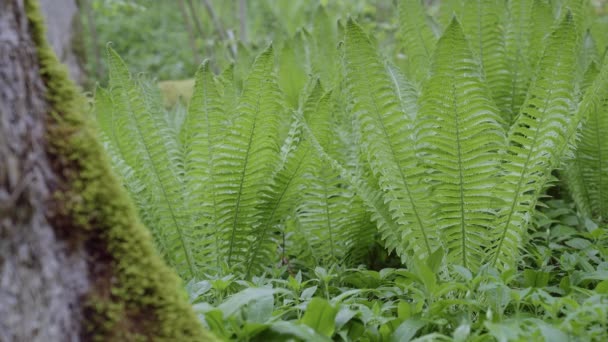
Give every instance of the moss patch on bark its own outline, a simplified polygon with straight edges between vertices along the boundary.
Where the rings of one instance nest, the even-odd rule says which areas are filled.
[[[150,234],[140,222],[133,205],[110,168],[109,161],[98,141],[94,127],[86,115],[86,103],[46,42],[42,18],[36,0],[25,0],[29,23],[37,48],[42,78],[47,88],[46,98],[49,108],[47,119],[47,151],[60,180],[54,193],[55,207],[49,216],[57,233],[71,243],[84,243],[89,257],[88,263],[92,287],[83,302],[83,340],[103,341],[216,341],[214,337],[203,328],[190,306],[178,276],[163,263],[153,246]]]

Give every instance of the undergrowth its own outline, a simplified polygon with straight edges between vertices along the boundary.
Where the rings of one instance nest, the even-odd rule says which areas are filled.
[[[378,42],[352,17],[334,21],[320,5],[312,23],[265,48],[247,71],[232,65],[216,76],[207,60],[197,70],[192,98],[187,108],[164,109],[158,90],[144,78],[132,76],[118,54],[108,47],[109,85],[95,92],[95,113],[106,148],[166,261],[185,279],[195,309],[208,329],[229,340],[339,340],[370,341],[448,340],[601,340],[607,337],[608,288],[606,211],[608,198],[606,151],[601,135],[608,122],[608,67],[603,36],[596,38],[598,20],[583,0],[444,1],[429,12],[419,0],[403,0],[398,3],[399,30],[385,30],[386,42]]]

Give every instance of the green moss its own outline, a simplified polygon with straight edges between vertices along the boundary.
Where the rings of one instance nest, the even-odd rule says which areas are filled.
[[[43,24],[36,0],[28,0],[27,5],[28,20],[37,46],[41,76],[47,88],[46,98],[50,110],[47,121],[47,151],[56,172],[62,179],[54,198],[62,205],[55,214],[54,220],[63,224],[55,228],[68,239],[84,244],[90,257],[92,288],[85,301],[85,338],[100,341],[215,341],[214,337],[204,330],[188,303],[177,275],[163,263],[153,247],[151,236],[136,216],[134,207],[111,170],[106,156],[97,139],[93,126],[84,114],[86,103],[67,76],[67,72],[46,43]]]

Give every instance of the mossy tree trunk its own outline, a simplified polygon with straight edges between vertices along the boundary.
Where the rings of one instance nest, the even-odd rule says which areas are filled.
[[[84,113],[86,105],[46,42],[36,0],[0,0],[0,341],[134,341],[204,341],[214,339],[204,331],[188,304],[177,276],[164,265],[152,246],[151,238],[137,218],[133,207],[108,166],[108,162]]]

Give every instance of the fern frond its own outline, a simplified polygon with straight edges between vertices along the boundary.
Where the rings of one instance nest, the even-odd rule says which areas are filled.
[[[299,108],[300,102],[300,95],[308,80],[308,76],[310,68],[308,64],[306,52],[307,46],[307,42],[305,42],[301,33],[297,33],[293,38],[285,42],[280,54],[278,76],[278,82],[286,101],[289,107],[295,109]]]
[[[519,112],[520,107],[524,101],[533,70],[530,54],[531,49],[542,49],[537,46],[534,47],[530,46],[532,7],[533,2],[529,0],[511,0],[507,2],[507,11],[508,15],[506,33],[506,48],[507,58],[509,65],[510,85],[509,98],[510,96],[509,111],[513,116]]]
[[[210,65],[209,61],[205,61],[199,68],[195,76],[195,86],[185,119],[179,135],[184,161],[184,184],[185,212],[190,219],[189,224],[196,233],[192,238],[196,248],[196,262],[199,269],[203,269],[205,274],[220,273],[223,253],[218,235],[214,232],[217,222],[216,204],[218,195],[215,188],[216,160],[214,151],[222,134],[224,115],[222,97],[218,91]]]
[[[250,249],[246,264],[246,277],[274,258],[270,253],[275,251],[271,233],[275,225],[289,215],[300,201],[300,193],[307,183],[303,175],[314,167],[320,167],[318,160],[312,152],[312,145],[304,139],[301,121],[296,117],[294,121],[283,146],[281,162],[271,178],[270,186],[260,194],[260,208],[265,214],[259,226],[255,229],[257,240]],[[307,100],[304,110],[308,115],[313,115],[327,126],[329,121],[329,109],[327,105],[320,105],[322,90],[321,84],[317,82]]]
[[[158,213],[153,204],[149,202],[151,197],[150,191],[138,177],[134,169],[125,162],[122,157],[123,153],[118,149],[117,134],[113,122],[116,118],[114,111],[116,109],[112,99],[110,91],[101,87],[97,87],[95,91],[94,112],[96,121],[100,130],[100,137],[105,149],[109,156],[113,168],[120,177],[122,184],[127,190],[135,203],[143,223],[152,229],[157,229],[156,225],[159,221]],[[170,258],[166,241],[157,234],[152,234],[156,246],[163,257]]]
[[[510,82],[508,61],[506,57],[505,34],[503,29],[502,14],[505,10],[505,5],[497,0],[481,0],[477,1],[464,1],[460,17],[463,30],[471,46],[472,51],[479,60],[482,67],[484,80],[492,92],[491,94],[506,122],[510,122],[512,115],[509,101],[510,97],[509,88]]]
[[[218,225],[216,228],[223,243],[222,247],[226,254],[226,260],[229,267],[235,266],[242,267],[252,240],[256,238],[252,231],[262,215],[257,206],[257,195],[268,186],[268,179],[277,165],[279,152],[278,143],[278,128],[281,117],[277,84],[273,69],[274,56],[271,46],[257,58],[252,71],[247,79],[231,126],[227,127],[222,138],[215,151],[217,171],[214,176],[216,180]]]
[[[548,43],[543,56],[540,60],[536,76],[530,88],[526,101],[509,133],[509,148],[503,164],[503,174],[501,188],[502,198],[506,199],[507,204],[500,214],[494,234],[494,240],[488,254],[491,258],[492,263],[502,267],[512,267],[528,225],[530,215],[537,201],[537,197],[550,175],[550,169],[555,167],[565,144],[574,133],[576,125],[576,116],[572,114],[576,63],[577,37],[572,16],[568,13],[548,39]]]
[[[553,15],[553,10],[550,3],[545,0],[534,0],[531,9],[531,34],[529,38],[530,40],[530,66],[533,67],[537,64],[538,60],[542,55],[546,39],[551,33],[555,23],[555,19]]]
[[[179,171],[173,162],[179,155],[172,136],[161,114],[156,111],[161,107],[159,97],[153,98],[137,81],[132,79],[125,64],[114,50],[108,47],[108,57],[110,69],[110,92],[114,106],[113,130],[115,130],[116,143],[126,164],[133,168],[144,185],[148,190],[149,200],[158,214],[159,221],[151,228],[157,239],[163,240],[168,249],[169,262],[182,276],[198,274],[193,259],[193,252],[187,224],[181,208],[183,201],[181,195],[182,185]]]
[[[494,195],[493,190],[496,186],[499,163],[498,152],[506,147],[506,140],[501,117],[491,98],[490,93],[483,82],[480,68],[468,47],[468,43],[458,21],[454,19],[438,42],[433,61],[432,76],[425,85],[421,99],[420,118],[422,124],[419,130],[420,145],[424,146],[426,162],[433,171],[430,176],[433,187],[434,216],[447,248],[446,254],[448,259],[476,271],[482,262],[488,229],[492,226],[497,210],[498,199]]]
[[[424,171],[418,164],[416,158],[412,130],[408,130],[408,116],[401,112],[401,105],[398,97],[394,92],[393,84],[370,41],[360,27],[354,21],[349,21],[346,34],[345,57],[346,78],[348,86],[348,92],[353,103],[352,111],[360,131],[362,149],[366,156],[371,169],[378,178],[385,199],[389,204],[392,216],[401,227],[401,234],[398,238],[398,244],[408,244],[411,254],[422,258],[432,253],[438,246],[438,238],[430,218],[427,205],[428,195],[427,189],[422,183]],[[389,232],[381,231],[386,236]]]
[[[297,209],[297,216],[302,238],[306,239],[311,247],[318,264],[330,266],[340,263],[348,252],[346,234],[351,227],[350,212],[353,208],[348,207],[353,194],[343,185],[343,181],[333,169],[319,168],[305,176],[310,178],[308,185],[301,195],[302,200]]]
[[[118,145],[114,134],[112,121],[114,116],[113,109],[114,111],[114,106],[112,102],[110,91],[98,86],[95,90],[94,97],[94,112],[95,119],[100,130],[100,134],[105,144],[111,146],[111,149],[116,149]]]
[[[420,0],[403,0],[399,2],[398,13],[399,11],[400,32],[399,36],[407,59],[407,74],[410,79],[420,83],[424,81],[428,76],[429,63],[437,40],[429,24],[430,19],[427,15],[424,6]]]
[[[586,81],[586,77],[589,70],[590,64],[596,64],[601,61],[600,57],[598,53],[597,46],[595,40],[593,36],[588,29],[585,33],[582,44],[582,48],[579,55],[579,69],[581,72],[581,76],[584,82]]]
[[[313,14],[312,31],[307,37],[315,44],[311,44],[310,55],[310,59],[312,66],[312,72],[320,77],[322,83],[328,89],[333,88],[341,77],[339,66],[340,60],[337,46],[339,41],[339,37],[343,37],[339,33],[335,18],[330,17],[325,7],[319,5]]]
[[[385,240],[384,243],[389,252],[395,251],[401,256],[404,261],[407,260],[408,242],[401,239],[400,227],[394,221],[389,207],[385,202],[381,192],[377,187],[378,182],[371,172],[366,173],[372,181],[367,181],[363,174],[354,174],[335,159],[323,148],[316,138],[308,124],[303,119],[303,127],[305,135],[312,145],[322,161],[332,169],[339,173],[341,178],[345,180],[351,186],[362,201],[371,215],[372,221],[376,222],[377,230],[381,231]]]
[[[589,68],[586,78],[589,85],[581,103],[579,111],[583,119],[583,126],[574,159],[568,163],[565,172],[569,190],[579,210],[588,217],[601,220],[608,218],[608,145],[605,141],[604,135],[608,128],[608,65],[605,58],[602,69],[598,71],[593,62]],[[589,82],[593,77],[593,83]]]
[[[418,110],[418,91],[414,85],[405,78],[405,77],[397,67],[389,63],[387,63],[385,67],[387,73],[390,77],[393,87],[393,91],[398,97],[402,113],[408,117],[410,122],[415,122]]]

